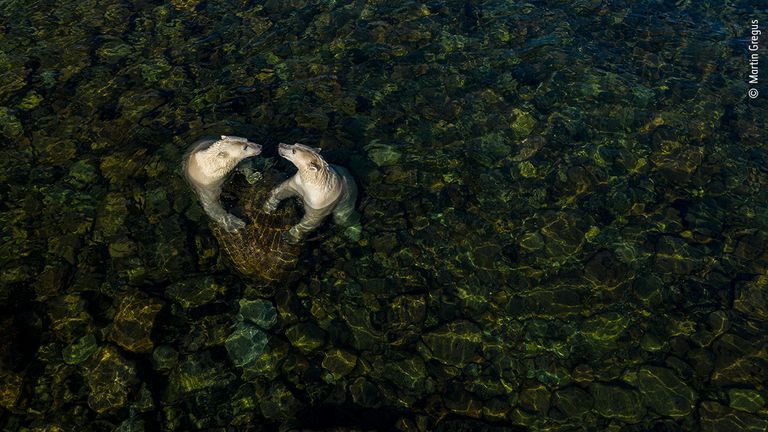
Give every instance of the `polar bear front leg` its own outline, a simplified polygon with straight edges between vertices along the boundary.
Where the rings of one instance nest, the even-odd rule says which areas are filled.
[[[226,211],[221,205],[219,199],[220,191],[219,187],[204,188],[198,187],[196,189],[198,193],[198,197],[205,213],[212,219],[219,224],[228,232],[232,233],[246,226],[244,221]]]
[[[264,204],[262,208],[263,211],[268,214],[276,210],[281,200],[297,194],[291,183],[292,179],[288,179],[276,187],[270,192],[269,197]]]
[[[218,222],[228,233],[233,233],[240,229],[244,228],[247,225],[244,221],[230,213],[226,213]]]
[[[245,222],[223,209],[223,207],[217,202],[203,202],[203,209],[211,218],[223,227],[226,231],[231,233],[245,227]]]
[[[306,207],[305,209],[305,213],[300,222],[292,227],[286,232],[283,234],[283,238],[286,242],[294,244],[299,242],[310,232],[316,229],[330,213],[329,209],[318,210]]]

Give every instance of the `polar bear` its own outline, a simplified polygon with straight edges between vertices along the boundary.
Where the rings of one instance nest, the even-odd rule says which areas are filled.
[[[233,232],[245,226],[245,222],[225,210],[220,203],[221,188],[228,175],[239,162],[248,157],[259,155],[262,149],[261,145],[250,142],[246,138],[222,135],[220,139],[216,140],[208,139],[199,141],[192,145],[190,150],[184,158],[184,170],[185,176],[196,192],[205,212],[228,232]]]
[[[289,243],[298,243],[311,231],[317,228],[329,214],[333,214],[334,223],[347,227],[345,234],[353,240],[359,239],[360,232],[359,215],[354,209],[357,196],[357,187],[349,172],[342,167],[329,164],[319,155],[320,149],[307,146],[299,143],[291,144],[280,143],[277,151],[280,155],[294,164],[298,170],[296,174],[273,189],[263,207],[263,212],[270,213],[276,209],[280,201],[291,196],[300,196],[303,202],[304,214],[300,222],[288,230],[282,237]]]

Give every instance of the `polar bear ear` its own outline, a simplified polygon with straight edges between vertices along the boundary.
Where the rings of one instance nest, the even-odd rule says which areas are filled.
[[[223,140],[226,140],[227,138],[227,136],[225,135],[221,135],[221,139]]]
[[[217,157],[223,159],[229,156],[228,155],[225,151],[220,151],[217,155]]]
[[[315,172],[319,170],[320,167],[319,166],[316,162],[310,162],[308,166],[308,170],[311,171]]]
[[[318,147],[315,147],[314,150],[318,153],[320,153],[322,149]]]

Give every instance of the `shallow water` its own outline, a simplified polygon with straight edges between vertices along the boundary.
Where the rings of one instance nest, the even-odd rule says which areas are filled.
[[[347,428],[367,430],[758,431],[768,429],[768,155],[766,151],[768,10],[754,1],[733,1],[717,7],[690,1],[601,2],[407,1],[132,2],[79,0],[20,2],[0,2],[0,203],[0,426],[9,431],[273,430]],[[299,280],[265,285],[239,274],[227,259],[179,168],[187,146],[204,135],[242,135],[260,143],[284,176],[294,172],[275,152],[277,142],[299,142],[323,148],[326,160],[349,168],[360,186],[361,240],[349,241],[330,223],[302,247]],[[759,85],[749,85],[751,20],[759,21]],[[230,181],[225,198],[235,210],[246,183],[239,173]]]

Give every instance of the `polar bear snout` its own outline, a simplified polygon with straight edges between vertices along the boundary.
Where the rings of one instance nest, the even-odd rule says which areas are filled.
[[[291,144],[279,143],[278,148],[278,152],[280,156],[292,162],[296,166],[300,168],[305,165],[315,162],[322,158],[319,154],[321,149],[312,147],[299,143]]]
[[[262,145],[258,144],[248,141],[246,144],[245,152],[246,156],[247,157],[259,155],[262,151]]]
[[[249,157],[259,155],[262,151],[262,145],[250,141],[246,138],[235,136],[222,135],[220,140],[216,141],[221,146],[218,148],[226,149],[227,152],[236,159],[240,160]]]
[[[282,142],[278,144],[278,151],[281,155],[282,157],[283,153],[290,153],[292,149],[293,146],[291,144],[283,143]]]
[[[279,143],[278,148],[278,154],[282,157],[289,160],[289,161],[293,161],[293,155],[295,154],[295,150],[292,145],[284,143]]]

